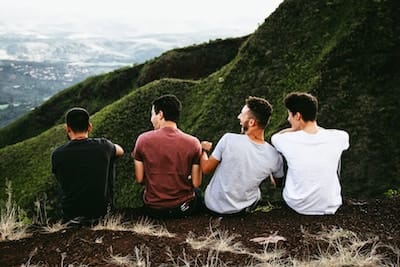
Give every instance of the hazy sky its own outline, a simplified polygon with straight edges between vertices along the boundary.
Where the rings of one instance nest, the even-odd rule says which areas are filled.
[[[264,19],[278,7],[282,0],[186,0],[62,0],[0,0],[0,24],[6,25],[10,29],[15,30],[27,28],[34,29],[39,27],[43,31],[54,26],[69,24],[75,29],[86,31],[102,32],[112,29],[119,32],[132,32],[134,28],[136,34],[147,33],[173,32],[222,31],[236,33],[237,36],[253,32]]]

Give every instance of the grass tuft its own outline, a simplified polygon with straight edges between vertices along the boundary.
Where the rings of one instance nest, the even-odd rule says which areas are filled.
[[[67,224],[62,224],[61,221],[60,221],[53,224],[48,224],[42,227],[42,232],[45,233],[53,233],[61,231],[68,228]]]
[[[318,256],[315,257],[315,259],[310,261],[307,266],[361,266],[390,266],[387,259],[383,255],[378,253],[378,249],[382,247],[377,238],[371,238],[366,240],[362,240],[353,232],[348,230],[344,230],[340,228],[333,228],[330,230],[325,229],[315,235],[312,235],[302,230],[306,238],[311,237],[324,242],[326,246],[321,245],[319,248],[320,252]]]
[[[6,186],[6,193],[8,197],[5,206],[5,208],[1,208],[0,215],[0,241],[9,240],[18,240],[30,236],[27,232],[27,226],[21,219],[23,211],[16,206],[12,199],[12,186],[10,181],[7,181]]]
[[[136,245],[134,249],[135,253],[136,254],[132,255],[129,254],[125,256],[115,255],[111,254],[109,259],[105,260],[109,263],[113,265],[119,266],[130,267],[144,267],[151,266],[150,259],[150,249],[143,245],[138,248]],[[111,250],[112,252],[112,247]]]
[[[139,234],[152,235],[152,236],[165,237],[173,237],[176,235],[171,233],[163,226],[154,224],[153,221],[146,217],[141,217],[133,226],[133,231]]]
[[[229,252],[243,254],[248,253],[242,246],[241,242],[233,242],[239,235],[231,234],[227,231],[222,231],[218,229],[214,230],[210,226],[210,231],[209,235],[197,237],[191,232],[187,235],[186,241],[192,248],[198,250],[207,248],[208,249],[214,250],[222,252]]]
[[[92,230],[100,230],[123,231],[127,231],[134,232],[138,234],[148,235],[162,237],[174,237],[175,235],[171,233],[163,226],[154,224],[151,220],[146,217],[140,218],[136,223],[132,224],[122,222],[122,215],[111,215],[107,214],[104,219],[100,220],[98,224],[93,227]]]
[[[92,230],[99,231],[97,230],[102,230],[121,231],[131,231],[131,230],[127,225],[126,223],[122,223],[122,215],[116,215],[106,214],[106,216],[98,222],[98,224],[93,227]]]

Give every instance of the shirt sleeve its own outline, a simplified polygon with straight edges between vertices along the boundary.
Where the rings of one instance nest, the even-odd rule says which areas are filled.
[[[139,161],[143,161],[143,156],[141,148],[142,146],[142,140],[141,136],[139,136],[136,141],[135,147],[131,153],[131,157]]]
[[[116,158],[116,148],[114,144],[114,143],[109,140],[106,140],[110,150],[110,155],[112,159]]]
[[[195,164],[200,164],[200,159],[202,154],[202,150],[201,146],[200,141],[196,138],[194,145],[195,145],[195,155],[192,162],[193,166]]]
[[[277,134],[272,135],[271,139],[271,143],[275,148],[277,151],[282,152],[280,151],[279,142],[279,133],[275,133]]]
[[[343,150],[347,150],[349,147],[350,146],[349,141],[349,134],[347,132],[343,131],[342,132],[343,137],[342,141],[343,139],[342,146]]]
[[[219,161],[223,160],[222,159],[222,154],[225,149],[227,136],[226,133],[219,141],[216,146],[214,150],[211,155],[216,159]]]
[[[281,155],[277,151],[277,158],[275,166],[275,170],[273,172],[273,176],[277,178],[282,178],[284,176],[283,159]]]

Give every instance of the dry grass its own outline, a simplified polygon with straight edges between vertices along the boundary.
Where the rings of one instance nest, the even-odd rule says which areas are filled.
[[[219,253],[218,251],[210,250],[208,251],[206,259],[202,260],[200,255],[196,255],[194,258],[189,255],[186,254],[184,249],[181,256],[179,256],[175,259],[170,249],[168,249],[167,255],[168,255],[170,259],[170,264],[167,266],[179,267],[184,266],[189,267],[193,266],[194,267],[224,267],[229,266],[219,258]]]
[[[218,229],[214,230],[214,229],[210,227],[210,231],[208,235],[204,236],[197,237],[191,232],[187,235],[186,242],[194,249],[199,250],[204,249],[208,249],[217,251],[222,252],[228,252],[242,254],[246,254],[247,252],[240,242],[233,241],[239,236],[237,235],[230,235],[228,231],[222,231]]]
[[[127,231],[134,232],[138,234],[148,235],[160,237],[174,237],[175,235],[170,233],[166,228],[160,225],[155,224],[149,219],[147,217],[141,218],[136,222],[132,224],[128,222],[122,222],[122,215],[111,215],[107,214],[104,219],[99,221],[100,222],[91,229],[94,230],[100,230],[123,231]]]
[[[330,230],[325,229],[317,234],[315,235],[311,235],[302,229],[305,238],[312,238],[320,240],[326,244],[325,248],[319,247],[320,252],[321,253],[302,266],[328,266],[332,267],[339,266],[361,266],[365,267],[370,266],[392,266],[385,257],[377,252],[378,248],[382,247],[377,238],[362,240],[353,232],[338,228],[334,228]]]
[[[92,226],[92,230],[98,231],[99,230],[121,231],[132,231],[126,223],[122,223],[122,216],[120,215],[113,215],[107,214],[103,219],[98,222],[98,224],[93,227]]]
[[[150,249],[143,245],[139,247],[139,248],[135,246],[134,251],[135,249],[135,255],[129,255],[129,254],[125,256],[115,255],[111,254],[110,259],[105,260],[111,264],[118,266],[131,267],[144,267],[151,266],[150,259]],[[111,252],[112,254],[112,248],[110,248]]]
[[[176,235],[171,233],[163,226],[159,225],[158,225],[146,217],[142,218],[140,218],[133,226],[133,231],[139,234],[149,235],[153,236],[162,237],[173,237]]]
[[[9,240],[18,240],[30,236],[27,232],[27,225],[21,221],[22,210],[19,209],[14,203],[12,199],[12,195],[11,182],[7,182],[6,187],[6,191],[8,198],[5,207],[1,208],[0,215],[0,241]]]
[[[186,254],[185,249],[179,256],[174,256],[169,248],[166,248],[166,253],[169,257],[169,262],[162,266],[203,266],[210,267],[235,266],[234,263],[224,262],[220,257],[220,252],[228,252],[250,256],[248,266],[265,267],[281,267],[285,266],[302,267],[326,266],[330,267],[349,266],[399,266],[384,259],[383,255],[378,255],[377,250],[381,245],[374,239],[362,240],[354,233],[350,231],[335,228],[330,230],[326,229],[316,234],[311,234],[303,229],[300,229],[303,233],[305,240],[310,239],[321,241],[320,254],[316,256],[312,256],[307,260],[300,260],[285,256],[285,251],[278,248],[277,243],[266,243],[261,253],[250,252],[249,249],[243,247],[241,243],[234,240],[238,238],[238,235],[230,235],[228,231],[224,231],[210,228],[210,232],[204,236],[196,237],[192,232],[187,236],[186,241],[193,249],[202,250],[208,254],[202,253],[194,255]],[[143,267],[151,266],[151,251],[149,247],[142,245],[139,247],[135,246],[134,255],[129,254],[125,256],[118,255],[114,255],[110,246],[110,258],[105,261],[114,266]],[[103,221],[100,228],[103,230],[110,226],[111,230],[120,229],[125,229],[125,231],[131,231],[140,232],[144,234],[159,235],[160,231],[164,234],[165,228],[160,226],[154,225],[149,219],[143,218],[130,227],[128,224],[122,224],[120,215]],[[31,252],[29,259],[23,266],[48,266],[46,265],[31,265],[31,261],[37,250]],[[65,266],[66,253],[61,253],[61,266]],[[400,256],[400,250],[388,247],[396,254]],[[75,264],[66,266],[86,266],[82,264],[76,265]],[[174,236],[169,233],[169,237]]]
[[[65,224],[62,224],[60,220],[59,222],[52,224],[48,224],[42,227],[42,232],[45,233],[49,233],[49,234],[61,231],[68,228],[69,227]]]
[[[219,256],[221,252],[239,254],[249,257],[249,262],[247,266],[268,267],[281,267],[285,266],[302,267],[326,266],[330,267],[349,266],[400,266],[400,249],[381,244],[377,238],[372,238],[365,240],[361,239],[358,235],[351,231],[338,228],[324,229],[316,234],[312,234],[301,228],[305,242],[310,241],[310,244],[315,244],[315,240],[318,241],[319,255],[309,255],[309,259],[301,260],[287,256],[285,251],[278,248],[278,242],[286,242],[285,238],[275,233],[269,236],[256,237],[250,240],[264,245],[262,252],[255,252],[243,246],[239,240],[240,236],[220,229],[220,220],[210,222],[209,231],[206,235],[198,236],[191,232],[187,236],[185,242],[194,249],[204,251],[195,255],[187,255],[183,249],[182,254],[174,257],[170,249],[166,248],[166,253],[170,260],[165,266],[205,266],[209,267],[232,266],[231,264],[223,261]],[[145,216],[134,222],[123,222],[122,215],[112,215],[108,214],[91,230],[128,231],[143,235],[172,238],[176,235],[171,233],[163,226],[156,224]],[[27,227],[20,221],[19,208],[12,202],[11,184],[7,184],[7,193],[8,197],[5,208],[1,209],[0,224],[0,240],[16,240],[28,236]],[[151,266],[151,252],[149,247],[143,245],[135,248],[135,255],[114,255],[110,247],[110,258],[106,260],[109,264],[117,266]],[[53,233],[68,228],[65,224],[59,222],[52,225],[42,226],[43,233]],[[20,266],[26,267],[49,266],[41,263],[35,264],[31,263],[37,252],[37,248],[30,253],[28,261]],[[392,251],[397,258],[397,264],[392,262],[378,251]],[[67,254],[61,252],[60,266],[87,266],[83,264],[66,264]],[[102,237],[96,239],[95,243],[103,243]],[[43,220],[47,220],[46,216],[40,216]]]
[[[31,263],[33,257],[37,254],[38,248],[35,248],[30,254],[27,262],[22,264],[21,263],[21,267],[49,267],[50,265],[46,263],[40,263],[42,262],[35,264]],[[65,253],[61,253],[60,266],[62,267],[66,266],[71,267],[86,267],[90,265],[76,263],[72,263],[68,264],[64,262],[67,257],[67,254]]]

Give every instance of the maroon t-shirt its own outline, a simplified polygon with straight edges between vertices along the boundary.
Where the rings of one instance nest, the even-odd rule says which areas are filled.
[[[191,177],[192,164],[200,164],[201,150],[201,146],[198,139],[177,129],[169,127],[165,127],[151,131],[141,134],[138,138],[134,149],[131,156],[136,160],[143,162],[144,168],[144,182],[145,186],[144,201],[146,205],[155,208],[174,208],[185,202],[194,198],[194,192]]]

